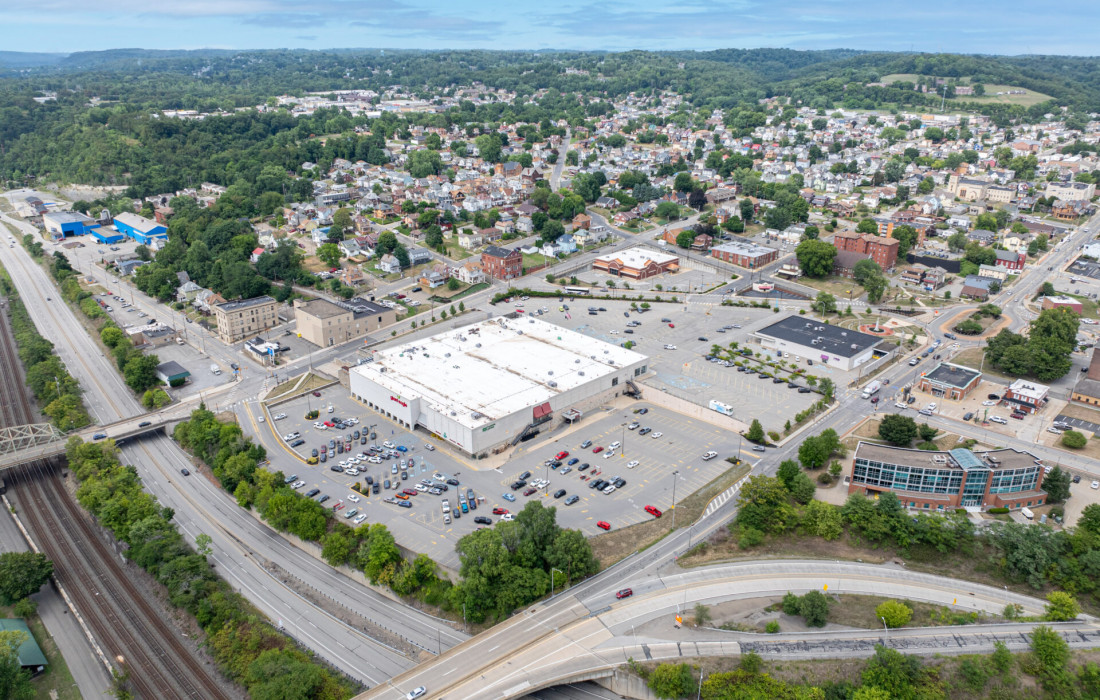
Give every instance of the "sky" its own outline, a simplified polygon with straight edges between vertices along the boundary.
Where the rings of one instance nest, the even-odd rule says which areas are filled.
[[[1100,0],[922,0],[906,2],[875,0],[607,0],[601,2],[517,0],[4,0],[0,2],[0,50],[63,52],[117,48],[178,49],[217,48],[240,49],[289,48],[439,48],[652,50],[780,47],[796,49],[846,48],[867,50],[1010,54],[1097,55],[1096,29],[1100,26]]]

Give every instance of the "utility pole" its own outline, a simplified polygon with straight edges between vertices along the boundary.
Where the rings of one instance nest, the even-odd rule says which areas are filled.
[[[672,474],[673,478],[673,488],[672,511],[672,529],[675,530],[675,518],[676,514],[675,510],[676,498],[676,483],[679,472],[679,470],[674,470]]]

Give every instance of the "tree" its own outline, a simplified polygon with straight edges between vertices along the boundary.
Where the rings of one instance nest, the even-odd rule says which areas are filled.
[[[662,218],[670,221],[675,220],[680,218],[680,207],[674,202],[666,201],[658,204],[655,210],[655,214],[658,218]]]
[[[899,240],[897,255],[900,260],[917,244],[918,236],[916,229],[908,225],[901,225],[895,227],[892,234],[892,238]]]
[[[932,441],[940,431],[938,429],[923,422],[918,428],[918,433],[922,441]]]
[[[648,685],[655,695],[660,698],[676,699],[681,698],[692,692],[696,685],[691,666],[684,664],[659,664],[649,676]]]
[[[1070,494],[1071,475],[1059,466],[1054,466],[1051,471],[1042,481],[1042,487],[1048,494],[1048,502],[1053,503],[1061,503],[1067,500]]]
[[[835,392],[835,384],[830,378],[824,377],[818,380],[818,388],[826,399],[831,400]]]
[[[685,229],[676,235],[676,245],[685,249],[690,249],[694,240],[695,236],[693,231]]]
[[[828,314],[837,312],[836,298],[831,294],[822,291],[818,293],[812,305],[813,309],[823,316]]]
[[[36,692],[30,681],[30,673],[22,669],[19,656],[19,650],[27,640],[27,634],[20,630],[5,630],[0,632],[0,698],[7,700],[30,700],[35,697]]]
[[[334,243],[329,242],[319,246],[316,253],[318,258],[330,268],[338,266],[342,256],[340,248]]]
[[[868,218],[863,218],[857,225],[856,231],[862,234],[877,235],[879,230],[878,224],[872,219]]]
[[[1047,595],[1047,603],[1045,607],[1044,619],[1050,621],[1068,621],[1076,619],[1081,612],[1080,607],[1074,597],[1069,593],[1061,591],[1053,591]]]
[[[804,473],[800,472],[794,479],[789,490],[793,499],[797,502],[804,505],[810,503],[813,499],[816,491],[816,487],[811,479]]]
[[[948,237],[947,241],[950,249],[954,251],[962,250],[966,248],[968,241],[966,234],[962,232],[957,232]]]
[[[822,627],[826,624],[828,616],[828,599],[819,591],[814,590],[805,594],[800,600],[799,611],[808,626],[813,627]]]
[[[823,241],[810,239],[800,242],[796,248],[796,256],[803,273],[810,277],[821,278],[831,274],[837,250],[833,245]]]
[[[913,610],[902,602],[895,600],[887,600],[876,607],[875,612],[877,617],[884,620],[887,627],[892,628],[902,627],[908,624],[912,616]]]
[[[739,206],[742,221],[748,223],[752,221],[755,215],[755,205],[750,199],[746,198],[740,201]]]
[[[805,439],[800,445],[798,451],[799,460],[803,467],[810,469],[815,469],[824,465],[830,456],[831,451],[825,441],[816,436]]]
[[[53,564],[44,554],[27,552],[6,552],[0,555],[0,603],[10,605],[37,592],[53,573]]]
[[[882,268],[873,260],[869,258],[857,261],[853,267],[853,279],[863,286],[868,278],[883,276]]]
[[[156,376],[156,369],[160,363],[157,355],[142,355],[135,353],[127,361],[123,371],[126,384],[136,392],[141,392],[159,382]]]
[[[789,490],[796,476],[801,473],[799,463],[793,460],[784,460],[780,465],[777,471],[776,476],[784,485]],[[1096,507],[1100,510],[1100,506]]]
[[[1086,530],[1094,535],[1100,535],[1100,504],[1089,504],[1083,508],[1077,523],[1077,528]]]
[[[195,537],[196,551],[204,557],[208,557],[212,552],[211,544],[213,539],[205,533],[200,533]]]
[[[779,479],[765,476],[752,476],[746,482],[738,496],[739,511],[736,520],[738,526],[757,530],[764,533],[784,531],[795,517],[795,513],[789,502],[790,493]]]
[[[911,418],[897,414],[888,414],[883,417],[878,429],[879,437],[896,446],[909,446],[917,436],[918,432],[915,421]]]
[[[754,418],[749,429],[745,435],[745,438],[750,441],[756,443],[760,443],[764,441],[765,435],[763,428],[758,419]]]

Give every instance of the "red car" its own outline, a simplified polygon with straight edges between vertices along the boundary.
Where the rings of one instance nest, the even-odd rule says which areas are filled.
[[[331,428],[335,427],[335,424],[331,421],[324,421],[323,423],[326,427]]]
[[[610,530],[611,526],[608,522],[604,521],[598,521],[597,523],[597,527],[604,530]]]
[[[644,508],[645,511],[656,518],[660,518],[662,515],[662,511],[651,505],[646,505]]]
[[[500,507],[494,507],[492,511],[493,515],[502,515],[510,513],[508,510]]]
[[[558,460],[562,460],[568,457],[570,453],[567,451],[562,451],[558,453],[557,452],[556,459]]]
[[[592,451],[595,455],[603,451],[605,447],[599,446],[595,447]]]
[[[529,496],[533,494],[538,490],[534,487],[530,487],[525,490],[524,489],[523,495],[525,496]]]
[[[616,592],[616,599],[622,599],[633,596],[633,592],[631,588],[626,588]]]
[[[675,327],[674,323],[670,323],[667,325],[671,328],[675,328]]]
[[[413,489],[404,489],[403,488],[402,493],[408,496],[415,496],[419,493]]]
[[[1012,412],[1011,417],[1018,420],[1023,420],[1024,418],[1024,414],[1017,413],[1013,413]]]
[[[524,309],[518,309],[518,308],[514,310],[517,313],[525,313]]]

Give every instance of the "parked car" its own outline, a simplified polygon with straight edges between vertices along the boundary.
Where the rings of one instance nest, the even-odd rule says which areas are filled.
[[[604,521],[597,521],[597,527],[606,531],[610,530],[611,526],[608,522]]]
[[[646,505],[644,508],[645,511],[656,518],[660,518],[662,515],[662,511],[651,505]]]

